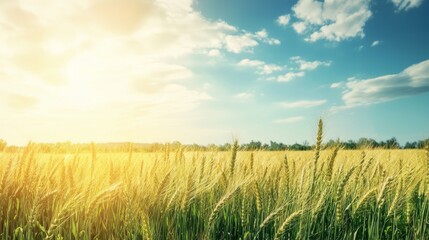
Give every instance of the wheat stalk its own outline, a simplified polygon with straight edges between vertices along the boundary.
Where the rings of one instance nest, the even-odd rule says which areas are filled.
[[[398,184],[396,192],[390,207],[388,213],[387,217],[394,215],[395,211],[399,208],[400,208],[401,204],[401,200],[400,200],[402,193],[402,182],[401,180]]]
[[[319,119],[318,126],[317,137],[316,141],[315,154],[313,161],[313,173],[312,177],[313,179],[311,185],[311,193],[313,192],[317,178],[317,164],[320,157],[320,152],[322,143],[323,127],[323,123],[322,119]]]
[[[275,235],[275,240],[279,240],[281,236],[283,236],[285,232],[286,231],[291,228],[292,228],[295,223],[296,223],[303,212],[302,210],[297,210],[299,211],[296,211],[290,215],[289,216],[281,225],[278,229]]]
[[[336,206],[336,221],[337,223],[341,223],[343,214],[342,211],[342,197],[345,187],[355,168],[356,167],[352,167],[347,173],[344,177],[340,183],[340,184],[337,189],[336,196],[336,202],[335,200]]]
[[[239,189],[240,187],[240,185],[238,185],[224,195],[217,203],[215,207],[211,213],[208,220],[208,226],[210,230],[211,226],[212,228],[213,222],[218,213],[223,207],[232,197]]]
[[[394,180],[394,178],[392,177],[388,177],[383,184],[381,189],[377,198],[377,202],[380,208],[384,203],[385,201],[385,197],[390,193]]]
[[[328,160],[328,163],[326,173],[326,179],[328,182],[331,181],[332,177],[334,163],[337,155],[340,148],[339,146],[336,146],[333,151],[331,155]]]
[[[259,228],[259,232],[262,229],[278,215],[279,215],[284,208],[286,206],[282,205],[284,206],[281,206],[277,208],[268,215],[263,221],[260,225]]]
[[[230,164],[230,177],[231,179],[234,175],[235,168],[236,162],[237,153],[239,145],[237,140],[234,140],[232,147],[232,150]]]
[[[354,211],[354,215],[358,215],[366,210],[366,208],[370,203],[370,202],[374,200],[376,196],[377,188],[372,188],[358,201],[356,207]]]

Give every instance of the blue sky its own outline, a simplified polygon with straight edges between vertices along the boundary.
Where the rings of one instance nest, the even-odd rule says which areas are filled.
[[[259,1],[199,1],[196,5],[197,9],[210,19],[222,19],[235,26],[255,32],[264,29],[273,37],[282,41],[279,45],[265,45],[256,47],[251,52],[235,55],[227,55],[228,59],[233,59],[238,62],[242,59],[255,59],[279,65],[293,65],[291,58],[297,56],[308,61],[319,61],[330,62],[329,66],[321,66],[312,71],[305,72],[305,76],[284,83],[261,81],[258,75],[250,76],[240,68],[230,71],[238,74],[219,79],[226,82],[233,81],[252,95],[251,107],[241,110],[238,119],[247,111],[251,112],[243,119],[238,120],[236,127],[248,119],[255,119],[255,123],[250,120],[248,128],[258,131],[258,135],[265,140],[272,138],[288,142],[314,138],[315,123],[319,115],[324,118],[327,126],[326,137],[349,139],[356,139],[360,137],[372,137],[378,139],[384,139],[395,136],[402,141],[425,138],[429,128],[426,123],[429,116],[428,95],[424,93],[420,95],[418,89],[408,97],[401,98],[405,93],[397,92],[397,99],[378,104],[374,101],[367,104],[337,111],[330,111],[337,106],[345,106],[342,96],[342,88],[331,88],[332,83],[345,82],[350,78],[367,79],[397,73],[414,64],[427,60],[429,55],[429,36],[428,3],[420,2],[418,6],[402,10],[390,1],[361,1],[362,6],[366,5],[371,15],[361,28],[362,33],[340,40],[321,39],[313,42],[304,40],[309,34],[298,34],[291,25],[299,21],[294,10],[297,2],[273,1],[263,3]],[[316,107],[276,109],[273,103],[285,101],[292,102],[305,100],[310,101],[326,100],[325,104]],[[285,124],[266,124],[270,118],[284,119]],[[278,17],[286,15],[289,22],[285,25],[278,24]],[[256,120],[257,116],[267,108],[266,113],[269,117],[263,120]],[[261,109],[252,111],[256,104]],[[287,123],[288,119],[294,121],[299,118],[296,122]],[[250,134],[243,130],[246,137]],[[345,6],[348,1],[342,1]]]
[[[369,137],[379,140],[395,137],[402,143],[428,137],[429,103],[429,3],[425,0],[332,0],[328,1],[302,0],[297,1],[217,0],[160,0],[54,1],[43,8],[27,0],[0,3],[0,98],[0,137],[13,144],[24,144],[29,140],[48,142],[71,140],[76,142],[103,141],[163,142],[177,140],[187,143],[224,143],[235,137],[240,141],[260,140],[266,142],[271,140],[289,143],[314,141],[318,117],[325,119],[325,138],[355,139]]]

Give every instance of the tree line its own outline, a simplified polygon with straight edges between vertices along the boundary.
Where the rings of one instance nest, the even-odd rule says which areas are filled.
[[[408,142],[402,145],[394,137],[383,141],[377,141],[373,139],[369,138],[361,138],[356,141],[354,140],[343,141],[337,140],[330,140],[323,144],[323,148],[328,149],[340,145],[343,149],[347,149],[351,150],[356,149],[416,149],[422,149],[429,145],[429,138],[423,140]],[[280,142],[270,141],[270,143],[265,143],[263,144],[259,141],[251,141],[251,142],[239,145],[241,150],[265,150],[270,151],[293,150],[310,150],[314,148],[314,145],[310,145],[306,140],[303,144],[296,143],[289,145]]]
[[[51,143],[29,143],[37,146],[38,150],[45,153],[54,152],[70,153],[81,152],[90,152],[93,144],[98,152],[126,152],[128,151],[141,152],[172,151],[184,150],[195,151],[227,151],[231,149],[231,143],[202,145],[198,144],[183,144],[178,141],[167,143],[152,143],[148,144],[124,142],[116,143],[73,143],[69,142]],[[379,141],[369,138],[361,138],[356,141],[352,140],[345,141],[335,140],[329,140],[323,144],[323,149],[329,149],[338,146],[342,148],[351,150],[356,149],[422,149],[429,145],[429,138],[423,140],[408,142],[402,145],[394,138],[388,139],[384,141]],[[251,142],[239,144],[239,150],[244,151],[253,151],[257,150],[266,151],[282,151],[286,150],[299,151],[313,150],[315,146],[306,141],[302,143],[286,144],[281,142],[271,141],[268,143],[263,143],[259,141],[252,140]],[[5,140],[0,139],[0,152],[17,152],[23,147],[13,146],[8,146]]]

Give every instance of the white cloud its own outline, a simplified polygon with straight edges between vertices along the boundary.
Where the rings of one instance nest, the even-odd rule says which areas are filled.
[[[26,126],[25,120],[15,121],[13,119],[30,119],[38,118],[36,122],[43,123],[40,132],[51,131],[52,139],[68,138],[60,134],[60,124],[75,130],[67,133],[85,135],[86,139],[99,134],[89,131],[77,131],[78,127],[93,126],[95,122],[101,122],[95,128],[118,132],[112,134],[126,139],[119,129],[113,129],[109,126],[121,126],[111,121],[118,121],[124,126],[133,126],[144,131],[162,122],[171,125],[179,118],[213,97],[195,81],[199,80],[186,60],[195,53],[204,53],[207,58],[218,56],[224,51],[236,53],[247,51],[260,44],[280,44],[278,40],[269,37],[265,29],[253,34],[220,20],[213,22],[192,8],[193,0],[158,0],[154,1],[142,0],[79,0],[63,1],[47,0],[42,4],[29,0],[0,2],[0,115],[4,123],[0,127],[2,133],[12,126]],[[54,133],[48,123],[58,126]],[[24,129],[29,135],[37,129]],[[118,120],[116,116],[123,116],[123,120]],[[9,131],[9,135],[20,134]],[[268,65],[266,72],[272,71]],[[76,120],[79,115],[82,119]]]
[[[294,12],[296,17],[308,23],[313,24],[321,25],[324,21],[322,13],[323,13],[323,3],[319,1],[309,0],[299,0],[292,8]]]
[[[339,88],[340,88],[345,85],[344,84],[343,82],[335,82],[337,83],[332,83],[330,86],[330,88],[334,88],[332,89]]]
[[[226,48],[229,52],[235,53],[239,53],[244,51],[248,51],[252,49],[252,47],[254,47],[259,45],[257,41],[254,38],[252,34],[246,33],[247,34],[239,35],[232,35],[226,36],[225,40]]]
[[[261,30],[255,33],[255,36],[260,39],[267,39],[268,37],[268,32],[264,29]]]
[[[264,64],[260,69],[259,74],[266,75],[272,74],[274,72],[280,71],[284,68],[275,64]]]
[[[429,92],[429,60],[426,60],[419,63],[415,64],[396,74],[386,75],[368,79],[360,80],[351,80],[346,82],[345,85],[346,90],[343,93],[342,98],[347,108],[374,104],[393,100],[399,98]]]
[[[220,20],[216,22],[215,23],[215,28],[218,29],[229,32],[236,32],[237,30],[238,29],[234,26],[230,25],[224,21]]]
[[[304,71],[309,71],[314,70],[320,66],[330,66],[332,62],[328,61],[306,61],[302,59],[302,58],[298,56],[293,56],[295,57],[291,57],[291,60],[298,64],[299,64],[299,70]]]
[[[242,59],[244,60],[242,60],[236,65],[240,66],[253,67],[260,66],[265,64],[265,62],[258,60]]]
[[[305,72],[314,70],[319,67],[322,66],[330,66],[332,62],[328,61],[327,62],[323,61],[308,61],[304,60],[299,56],[294,56],[290,58],[290,59],[293,64],[297,64],[299,66],[296,68],[289,68],[290,72],[280,75],[275,78],[268,78],[268,80],[275,80],[278,82],[287,82],[291,81],[296,78],[305,76]],[[275,65],[275,70],[279,71],[284,69],[284,67],[280,68],[280,67]],[[271,73],[274,71],[269,71],[267,72]]]
[[[369,8],[370,0],[327,0],[323,1],[311,0],[300,0],[292,8],[299,21],[292,25],[297,33],[302,34],[306,29],[310,29],[310,35],[305,39],[312,42],[324,39],[331,41],[340,41],[351,38],[358,37],[363,37],[364,33],[363,29],[365,24],[372,14]]]
[[[314,61],[310,62],[304,61],[300,63],[300,70],[313,70],[320,66],[330,66],[331,63],[329,62]]]
[[[213,57],[217,57],[221,55],[219,49],[212,49],[208,51],[207,55]]]
[[[292,25],[295,31],[299,34],[300,34],[304,33],[307,28],[307,23],[305,22],[295,22],[297,23],[293,23]]]
[[[283,124],[299,122],[305,119],[304,117],[300,116],[296,116],[294,117],[290,117],[282,119],[277,119],[272,122],[278,124]]]
[[[371,47],[374,47],[380,44],[381,42],[378,40],[374,41],[373,41],[371,45]]]
[[[278,17],[277,22],[280,26],[285,26],[289,24],[291,18],[289,14],[285,14],[287,15],[282,15]]]
[[[395,6],[397,9],[397,11],[406,11],[410,9],[419,7],[422,4],[423,0],[391,0],[391,1]]]
[[[350,77],[349,78],[348,76],[347,81],[352,81],[359,80],[358,77],[354,76]]]
[[[270,45],[279,45],[281,43],[280,40],[274,38],[270,38],[268,35],[268,31],[267,33],[266,29],[263,29],[255,33],[255,37],[259,40],[266,43]]]
[[[240,100],[248,100],[253,98],[254,96],[254,94],[250,92],[243,92],[236,94],[235,97],[236,98]]]
[[[256,73],[263,75],[268,75],[273,73],[274,72],[280,71],[284,68],[275,64],[268,64],[263,61],[257,60],[244,59],[237,63],[238,66],[245,67],[249,67],[256,68]]]
[[[277,79],[278,82],[288,82],[298,77],[302,77],[306,74],[303,72],[288,72],[288,73],[278,76]]]
[[[287,102],[283,102],[279,103],[282,107],[287,108],[309,108],[319,106],[324,104],[328,101],[324,100],[301,100],[303,101]]]
[[[239,53],[247,51],[247,52],[251,52],[253,48],[254,47],[259,45],[259,41],[270,45],[279,45],[281,42],[277,39],[268,37],[268,32],[264,29],[263,29],[255,33],[252,33],[246,32],[240,35],[229,35],[225,37],[225,41],[226,49],[230,52],[235,53]]]
[[[19,82],[28,81],[40,88],[49,88],[51,84],[65,86],[78,84],[70,84],[71,81],[79,81],[77,76],[87,79],[92,76],[93,86],[104,84],[106,76],[111,79],[111,85],[122,85],[114,89],[120,89],[135,82],[144,82],[139,85],[154,86],[160,89],[170,83],[183,78],[177,71],[178,68],[186,70],[188,78],[192,76],[192,70],[180,63],[174,64],[173,74],[167,74],[170,70],[163,69],[151,70],[147,67],[172,61],[172,58],[184,57],[196,52],[203,52],[212,57],[220,55],[222,50],[238,53],[256,46],[261,42],[269,44],[278,44],[277,40],[269,37],[265,29],[254,34],[243,31],[238,32],[237,28],[223,21],[210,21],[193,9],[191,0],[173,1],[169,0],[147,1],[130,0],[86,1],[75,0],[66,2],[48,1],[45,7],[28,0],[17,2],[0,2],[0,53],[3,57],[0,61],[0,73],[6,74],[12,89]],[[72,74],[70,68],[78,71]],[[97,91],[96,87],[88,91]],[[119,78],[114,81],[113,76]]]

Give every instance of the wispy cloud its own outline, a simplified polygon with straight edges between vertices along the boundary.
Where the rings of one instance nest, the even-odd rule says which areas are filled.
[[[257,74],[264,75],[268,75],[285,70],[290,72],[283,73],[277,76],[272,76],[266,79],[273,80],[279,82],[288,82],[293,80],[293,79],[305,76],[305,72],[314,70],[321,66],[330,66],[332,61],[307,61],[303,59],[299,56],[295,56],[290,58],[289,65],[297,65],[297,67],[287,67],[286,65],[282,66],[275,64],[269,64],[263,61],[259,60],[243,59],[237,63],[237,66],[244,67],[248,67],[255,68]]]
[[[378,40],[375,41],[373,41],[371,45],[371,47],[373,47],[377,46],[382,42]]]
[[[217,57],[221,55],[220,50],[218,49],[212,49],[208,51],[207,54],[208,56],[213,57]]]
[[[405,11],[410,10],[410,9],[419,7],[422,4],[423,0],[391,0],[391,1],[395,6],[397,9],[397,11]]]
[[[254,33],[246,32],[240,35],[236,34],[237,35],[227,35],[225,38],[225,42],[226,48],[229,52],[236,53],[247,52],[251,52],[253,48],[259,45],[259,42],[265,43],[271,45],[278,45],[281,43],[279,39],[269,37],[268,32],[264,29],[261,30]]]
[[[307,61],[303,59],[299,56],[294,56],[290,58],[290,65],[297,65],[297,67],[289,67],[288,70],[289,72],[280,75],[275,78],[276,81],[281,82],[288,82],[300,77],[304,77],[305,76],[305,72],[312,71],[316,69],[321,66],[329,66],[331,65],[331,61]]]
[[[385,102],[404,97],[429,92],[429,60],[426,60],[413,65],[396,74],[386,75],[368,79],[358,80],[352,80],[345,82],[345,89],[342,98],[346,108],[368,105]]]
[[[253,98],[254,97],[254,93],[246,91],[247,92],[242,92],[237,94],[234,96],[236,99],[243,100],[248,100]]]
[[[275,64],[264,64],[258,73],[264,75],[272,74],[272,73],[283,70],[283,67]]]
[[[292,58],[290,59],[299,65],[299,70],[304,71],[309,71],[314,70],[320,66],[330,66],[332,62],[328,61],[307,61],[298,56],[290,57]]]
[[[300,100],[302,101],[288,102],[283,102],[279,103],[279,105],[285,108],[309,108],[319,106],[324,104],[328,101],[326,100]]]
[[[274,72],[280,71],[284,68],[283,67],[275,64],[268,64],[263,61],[259,60],[244,59],[237,63],[238,66],[244,67],[248,67],[255,68],[257,74],[266,75],[272,74]]]
[[[301,77],[302,77],[306,74],[303,72],[289,72],[287,73],[279,76],[275,79],[279,82],[287,82],[291,81],[296,78]]]
[[[366,23],[372,14],[369,7],[370,1],[368,0],[362,0],[352,1],[348,0],[340,1],[328,1],[306,0],[299,0],[292,8],[299,21],[293,24],[295,31],[300,34],[307,33],[306,29],[309,29],[309,34],[306,38],[307,41],[313,42],[324,39],[330,41],[340,41],[351,38],[358,37],[363,37],[364,33],[363,29]]]
[[[275,38],[270,38],[266,29],[262,29],[254,34],[255,38],[259,40],[270,45],[277,45],[281,44],[280,40],[279,40]]]
[[[293,116],[295,117],[290,117],[282,119],[277,119],[272,122],[278,124],[283,124],[294,123],[299,122],[305,119],[303,116]]]
[[[343,85],[344,87],[344,82],[335,82],[337,83],[332,83],[330,86],[330,88],[334,88],[333,89],[342,87]]]
[[[264,65],[265,63],[264,61],[256,60],[246,59],[241,60],[239,63],[237,63],[238,66],[251,67],[256,67]]]

